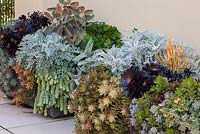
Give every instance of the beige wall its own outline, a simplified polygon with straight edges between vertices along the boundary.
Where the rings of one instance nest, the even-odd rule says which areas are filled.
[[[134,26],[142,30],[149,30],[162,33],[167,35],[168,37],[177,39],[191,45],[191,46],[196,48],[200,53],[200,7],[199,9],[200,1],[198,0],[80,0],[80,3],[88,8],[93,9],[95,13],[95,20],[104,21],[108,23],[116,26],[123,32],[130,31]],[[48,7],[54,6],[58,0],[16,0],[16,17],[24,13],[30,11],[38,10],[43,11]]]

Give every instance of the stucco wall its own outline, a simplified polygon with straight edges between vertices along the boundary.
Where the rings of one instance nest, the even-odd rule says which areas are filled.
[[[200,1],[198,0],[79,0],[81,4],[86,6],[86,7],[94,10],[95,14],[95,20],[104,21],[108,23],[116,26],[123,32],[130,31],[134,26],[142,30],[149,30],[162,33],[167,35],[168,37],[173,38],[186,43],[194,47],[200,52],[200,7],[199,9]],[[58,0],[16,0],[16,16],[31,11],[37,10],[44,11],[48,7],[54,6]]]

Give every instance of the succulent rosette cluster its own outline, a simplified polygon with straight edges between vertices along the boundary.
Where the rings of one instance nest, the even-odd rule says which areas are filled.
[[[191,78],[191,77],[184,80],[180,83],[178,82],[168,83],[168,80],[165,78],[160,76],[155,80],[155,84],[149,91],[144,94],[144,96],[138,99],[133,99],[130,106],[130,110],[132,118],[130,119],[131,123],[134,127],[132,131],[139,134],[140,133],[144,134],[148,133],[155,134],[180,134],[184,133],[191,134],[195,134],[200,133],[200,117],[199,119],[200,113],[200,83]]]
[[[112,76],[109,70],[108,70],[103,67],[99,67],[90,71],[89,74],[83,75],[80,81],[80,83],[76,90],[72,93],[71,98],[72,98],[71,102],[68,107],[69,111],[75,112],[76,127],[74,131],[78,134],[87,134],[89,133],[94,134],[98,134],[100,133],[105,134],[114,133],[123,134],[129,132],[129,109],[130,99],[123,92],[121,86],[120,78],[116,76]]]

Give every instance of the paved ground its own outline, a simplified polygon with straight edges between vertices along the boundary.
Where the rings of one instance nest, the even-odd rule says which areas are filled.
[[[33,110],[26,108],[17,108],[16,106],[8,104],[10,103],[9,100],[5,99],[2,99],[2,97],[0,97],[0,134],[72,134],[73,128],[74,128],[73,121],[72,117],[63,118],[57,119],[52,119],[48,117],[38,116],[40,115],[35,115],[30,112]]]

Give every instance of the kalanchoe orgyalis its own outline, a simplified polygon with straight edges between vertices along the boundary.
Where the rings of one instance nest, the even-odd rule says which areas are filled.
[[[149,90],[154,83],[154,81],[158,75],[159,75],[163,76],[167,78],[169,82],[177,81],[181,81],[191,75],[191,73],[190,69],[185,69],[184,72],[177,73],[159,64],[153,63],[149,64],[147,64],[142,67],[142,69],[140,69],[137,65],[133,65],[131,68],[124,72],[124,73],[122,76],[122,83],[124,90],[128,95],[129,97],[134,98],[138,98],[142,97],[145,92]]]
[[[81,6],[80,7],[79,2],[73,2],[70,0],[67,1],[63,0],[59,0],[60,3],[56,5],[57,6],[52,8],[46,9],[50,12],[46,12],[44,13],[49,19],[52,23],[52,25],[48,26],[44,31],[46,34],[54,32],[64,37],[65,37],[65,41],[70,44],[75,45],[79,44],[85,35],[86,34],[85,31],[86,22],[90,20],[94,17],[93,11],[91,10],[85,10],[87,9],[83,6]]]

